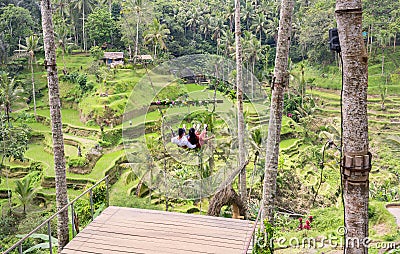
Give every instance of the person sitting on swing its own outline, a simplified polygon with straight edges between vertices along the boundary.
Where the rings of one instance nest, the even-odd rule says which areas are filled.
[[[201,133],[194,128],[190,128],[189,131],[188,139],[189,143],[196,146],[195,148],[201,148],[204,144],[207,141],[214,138],[216,136],[207,137],[207,124],[204,124],[204,128]]]
[[[192,148],[190,149],[196,148],[196,145],[191,144],[188,140],[187,136],[185,134],[186,132],[184,128],[179,128],[178,131],[178,136],[172,137],[171,142],[179,146],[179,147],[186,148]]]

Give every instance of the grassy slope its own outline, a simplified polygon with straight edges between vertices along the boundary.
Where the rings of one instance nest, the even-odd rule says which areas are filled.
[[[340,208],[334,208],[311,210],[310,213],[317,217],[315,231],[310,232],[310,234],[320,234],[324,232],[331,232],[336,225],[341,225],[340,216],[336,216],[342,213]],[[127,199],[126,194],[129,187],[123,183],[123,177],[113,186],[111,196],[112,204],[155,209],[163,209],[163,206],[156,206],[147,204],[145,200],[130,197]],[[82,176],[68,173],[68,178],[97,180],[101,178],[106,170],[112,166],[114,162],[123,155],[123,150],[117,150],[106,154],[99,160],[91,174]],[[335,116],[338,116],[340,103],[340,99],[338,91],[320,89],[311,91],[308,88],[308,93],[323,100],[326,107],[322,108],[322,114],[331,113]],[[319,87],[333,89],[340,89],[340,73],[337,71],[323,75],[321,71],[309,67],[306,71],[306,79],[312,77],[316,78],[315,84]],[[43,163],[46,167],[46,175],[55,175],[52,169],[54,166],[52,155],[46,152],[40,144],[31,144],[27,153],[27,157]],[[96,129],[99,127],[88,127],[80,121],[77,110],[63,109],[63,121],[72,126],[88,129],[92,128]],[[80,66],[86,67],[90,57],[79,55],[77,56],[70,56],[66,58],[69,70],[76,70],[80,71]],[[121,70],[116,73],[115,79],[119,82],[139,82],[141,73],[136,73],[130,70]],[[376,65],[370,67],[370,86],[369,93],[371,94],[379,92],[377,82],[381,79],[377,78],[380,66],[378,62]],[[192,99],[204,99],[203,86],[191,84],[185,87],[190,93]],[[393,218],[381,209],[382,215],[379,219],[371,220],[371,234],[379,238],[374,232],[373,226],[381,223],[384,221],[388,224],[393,223]],[[88,96],[82,106],[91,105],[94,107],[103,107],[102,105],[107,102],[107,99],[101,99]],[[393,109],[397,107],[400,101],[395,94],[399,94],[395,85],[387,90],[392,96],[390,99]],[[282,150],[289,150],[297,145],[298,139],[283,140],[280,146]],[[50,132],[50,127],[37,123],[28,123],[36,132]],[[369,107],[373,107],[379,109],[379,98],[373,97],[369,98],[370,103]],[[159,113],[153,112],[147,115],[147,121],[151,120],[155,120],[159,118]],[[388,117],[386,113],[370,113],[371,115],[391,118],[399,113],[394,113]],[[62,84],[61,88],[62,93],[66,93],[72,87],[68,84]],[[39,114],[49,118],[49,111],[45,109],[38,110]],[[72,147],[67,147],[66,152],[70,154],[76,154],[76,148]],[[222,109],[227,110],[231,103],[225,103],[217,106]],[[54,188],[40,190],[49,194],[54,193]],[[69,190],[69,195],[75,196],[81,191]],[[45,106],[48,99],[45,94],[41,105]],[[247,111],[254,112],[254,108],[247,105]],[[212,92],[208,91],[206,97],[212,98]],[[85,141],[89,141],[89,139],[78,137],[73,137]],[[139,116],[134,123],[144,120]],[[261,104],[262,109],[267,111],[267,106]],[[94,77],[89,74],[89,80],[94,81]],[[39,83],[45,82],[45,79],[41,80],[39,76]],[[382,208],[382,203],[374,204]],[[392,227],[390,227],[390,233],[394,232]],[[59,69],[63,64],[59,61]],[[177,110],[171,109],[170,114]],[[184,211],[185,206],[181,209],[176,209]],[[43,73],[38,73],[38,76],[43,75]],[[82,110],[89,110],[89,108],[85,108]],[[4,180],[1,185],[5,184]],[[127,96],[130,94],[123,94]]]
[[[368,113],[370,125],[370,137],[375,160],[380,155],[374,154],[379,151],[376,146],[384,145],[382,142],[387,134],[394,133],[397,127],[392,121],[400,118],[400,114],[398,110],[400,104],[398,100],[400,93],[399,67],[389,60],[385,64],[386,71],[391,73],[392,83],[387,86],[387,91],[388,95],[385,102],[387,108],[386,112],[381,110],[380,90],[379,86],[382,81],[381,72],[381,66],[380,62],[370,61],[369,68],[368,105]],[[313,91],[307,86],[307,93],[320,100],[319,116],[340,118],[340,94],[341,74],[337,71],[332,71],[332,66],[329,73],[310,67],[306,69],[306,78],[315,78],[315,85]],[[376,212],[370,219],[370,235],[372,239],[379,241],[392,241],[400,239],[396,227],[394,218],[384,207],[387,202],[382,202],[372,201],[370,205],[372,210]],[[311,214],[321,218],[322,222],[319,221],[316,229],[311,230],[310,235],[325,235],[342,224],[342,220],[339,215],[343,213],[342,209],[334,208],[322,208],[324,209],[311,210]],[[377,185],[384,184],[389,179],[394,179],[392,171],[384,165],[381,167],[375,163],[374,170],[379,170],[379,173],[371,174],[370,181]],[[287,140],[280,146],[287,146],[291,141]],[[396,52],[393,57],[400,57],[400,52]],[[370,253],[377,253],[377,250],[371,250]],[[288,253],[283,251],[281,253]]]

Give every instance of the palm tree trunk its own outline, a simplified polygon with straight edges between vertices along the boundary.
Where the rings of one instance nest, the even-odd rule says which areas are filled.
[[[136,65],[137,56],[138,52],[138,48],[139,32],[139,27],[140,17],[140,13],[141,12],[137,11],[137,15],[136,32],[135,49],[134,65],[135,63]]]
[[[367,52],[369,52],[370,43],[370,39],[371,35],[370,37],[371,31],[371,23],[368,27],[367,39],[367,43],[366,48]]]
[[[63,42],[62,49],[62,53],[63,69],[63,74],[66,75],[67,73],[66,65],[65,60],[65,46]]]
[[[371,23],[370,28],[370,45],[369,52],[370,56],[372,53],[373,39],[372,33],[373,27]]]
[[[238,165],[242,165],[245,161],[246,158],[244,142],[244,127],[243,104],[243,91],[242,68],[242,49],[240,40],[241,36],[240,21],[240,0],[235,0],[235,31],[236,53],[236,70],[237,74],[236,78],[237,96],[237,107],[238,129],[238,144],[239,156]],[[239,178],[239,185],[240,195],[246,211],[247,190],[246,181],[246,171],[245,166],[240,173]]]
[[[82,33],[83,39],[82,37],[83,43],[83,49],[85,53],[87,49],[86,47],[86,43],[85,28],[85,7],[83,3],[82,8]]]
[[[364,254],[368,253],[368,248],[362,244],[368,235],[368,219],[369,175],[371,158],[369,153],[367,107],[368,67],[368,58],[362,35],[362,0],[336,0],[336,16],[343,61],[343,75],[342,136],[342,172],[344,207],[344,221],[347,233],[345,236],[345,254]],[[360,243],[360,246],[354,245],[352,241]]]
[[[60,103],[58,80],[56,61],[54,34],[54,30],[52,20],[52,9],[50,0],[42,0],[41,5],[42,22],[45,57],[45,65],[47,70],[47,74],[49,94],[49,98],[50,112],[52,127],[53,147],[55,171],[56,195],[57,210],[59,210],[68,204],[67,197],[67,192],[66,175],[64,151]],[[57,230],[59,249],[59,253],[67,243],[69,239],[68,222],[68,209],[58,215],[58,225]]]
[[[252,95],[252,99],[254,99],[254,78],[255,72],[254,74],[255,70],[255,60],[256,62],[255,56],[252,60],[252,68],[251,79]]]
[[[267,147],[265,165],[265,169],[263,187],[263,204],[262,219],[267,218],[271,224],[273,221],[274,214],[273,214],[276,191],[276,183],[278,163],[280,137],[283,109],[283,96],[284,91],[288,86],[289,81],[288,68],[288,59],[290,43],[290,39],[292,26],[292,16],[294,1],[292,0],[282,0],[281,5],[280,17],[277,44],[277,49],[275,61],[274,77],[272,83],[272,93],[270,113],[270,118],[268,130]]]
[[[384,66],[385,52],[384,45],[382,48],[382,53],[381,68],[381,74],[383,77],[384,73]]]
[[[34,76],[33,63],[33,59],[32,56],[30,60],[31,74],[32,89],[32,93],[34,108],[34,114],[35,118],[37,117],[36,108],[36,104],[35,87]]]

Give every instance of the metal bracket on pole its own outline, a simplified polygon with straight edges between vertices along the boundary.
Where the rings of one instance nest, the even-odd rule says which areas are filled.
[[[341,163],[342,173],[345,179],[349,180],[351,182],[364,182],[368,181],[368,175],[371,170],[372,165],[371,164],[372,159],[372,155],[369,151],[367,154],[363,155],[351,155],[345,154],[343,155]],[[349,179],[350,176],[352,176],[352,179]]]

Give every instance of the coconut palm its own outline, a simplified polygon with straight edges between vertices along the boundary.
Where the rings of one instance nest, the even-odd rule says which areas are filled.
[[[277,49],[275,61],[274,77],[274,81],[272,85],[272,93],[270,113],[270,119],[268,129],[268,135],[266,147],[265,170],[263,188],[263,198],[262,202],[263,206],[262,217],[263,222],[266,218],[272,225],[274,221],[274,205],[276,193],[276,184],[279,155],[280,134],[281,130],[283,109],[283,93],[289,82],[287,72],[288,68],[289,48],[290,44],[292,21],[291,23],[294,4],[294,0],[283,0],[281,3],[280,19],[277,43]]]
[[[15,186],[16,184],[15,191],[17,194],[17,196],[23,206],[23,211],[24,215],[26,212],[26,207],[32,200],[35,194],[34,189],[31,182],[31,177],[27,176],[22,181],[18,180],[15,181]]]
[[[196,31],[196,29],[200,24],[201,17],[203,13],[202,12],[199,8],[193,8],[192,10],[188,11],[187,16],[188,16],[188,20],[186,22],[186,26],[191,28],[193,32],[193,36],[195,35]]]
[[[70,0],[57,0],[55,3],[56,11],[58,11],[58,12],[62,18],[62,20],[66,20],[65,19],[68,14],[70,7],[69,9]]]
[[[234,45],[235,43],[234,39],[234,35],[232,31],[228,29],[224,29],[226,30],[222,30],[221,38],[221,42],[220,44],[221,48],[223,51],[225,56],[227,57],[233,54],[235,49]]]
[[[229,20],[229,30],[232,31],[234,22],[232,21],[234,21],[235,9],[229,4],[227,4],[225,8],[225,12],[224,10],[225,15],[224,16],[225,20]]]
[[[166,24],[162,24],[155,18],[149,28],[149,29],[144,38],[146,44],[152,44],[154,47],[154,57],[156,60],[157,56],[157,46],[159,45],[161,50],[165,50],[166,48],[165,41],[164,41],[168,36],[170,34],[170,30],[167,28]]]
[[[259,36],[259,39],[262,45],[262,34],[266,32],[267,30],[267,26],[266,17],[264,13],[260,12],[261,13],[258,13],[256,17],[253,21],[251,28],[257,35],[258,32]]]
[[[243,111],[243,90],[242,67],[242,49],[241,42],[240,11],[241,9],[240,4],[240,0],[235,0],[235,33],[236,55],[236,97],[237,101],[238,137],[238,150],[239,156],[238,160],[239,166],[244,165],[246,158],[246,154],[244,140],[244,129],[245,127]],[[245,210],[247,210],[247,195],[246,174],[246,170],[244,166],[239,175],[239,185],[240,195],[241,199],[244,204]]]
[[[42,47],[38,45],[39,41],[39,37],[38,36],[34,34],[26,38],[26,45],[19,45],[22,49],[28,53],[29,57],[29,63],[31,71],[32,92],[32,95],[34,107],[34,113],[35,117],[37,116],[36,111],[36,105],[35,84],[34,74],[34,70],[33,66],[35,61],[36,63],[35,52],[36,52],[42,49]]]
[[[217,16],[215,17],[211,17],[210,23],[211,29],[211,38],[215,41],[217,42],[217,54],[218,56],[219,52],[221,44],[221,35],[224,28],[226,29],[226,28],[223,23],[222,19]]]
[[[61,48],[63,65],[63,73],[66,74],[67,72],[66,64],[65,59],[67,41],[67,26],[62,26],[64,27],[59,27],[58,32],[55,31],[55,35],[57,40],[57,46]],[[64,23],[65,25],[65,20]]]
[[[364,44],[362,33],[362,0],[336,0],[336,11],[335,9],[338,30],[343,62],[342,66],[344,75],[343,83],[342,114],[342,157],[347,159],[341,162],[344,166],[357,164],[358,170],[351,166],[342,169],[343,194],[344,202],[344,224],[346,228],[345,240],[346,244],[343,251],[348,254],[363,254],[368,253],[368,246],[364,245],[360,247],[349,244],[347,240],[354,239],[359,242],[368,238],[368,219],[369,183],[370,159],[368,133],[367,98],[368,78],[368,56]],[[360,157],[363,162],[359,164]],[[360,11],[354,12],[355,9]]]
[[[242,20],[245,22],[246,26],[247,31],[250,27],[250,25],[254,17],[254,7],[251,3],[246,1],[244,7],[245,8],[242,8],[241,14]]]
[[[143,9],[143,0],[132,0],[126,3],[126,8],[127,8],[129,12],[134,12],[136,15],[136,33],[135,42],[134,59],[134,63],[136,63],[138,53],[139,35],[139,27],[141,20],[141,16]]]
[[[255,35],[248,31],[244,31],[244,35],[243,52],[245,56],[245,57],[251,65],[252,74],[251,77],[251,83],[252,99],[254,96],[254,84],[255,66],[256,62],[261,58],[261,55],[262,49],[260,41],[257,39]]]
[[[56,49],[54,34],[54,29],[52,21],[52,9],[50,0],[42,0],[41,4],[42,24],[45,56],[49,94],[49,101],[51,121],[52,130],[55,178],[56,190],[56,199],[57,209],[59,210],[68,204],[66,177],[66,170],[63,135],[62,128],[60,101],[55,49]],[[67,208],[66,210],[58,214],[58,222],[57,233],[59,246],[58,247],[60,253],[69,240],[68,215]]]
[[[210,25],[211,20],[211,16],[210,14],[206,14],[203,16],[201,16],[200,20],[200,24],[199,28],[200,32],[204,35],[204,39],[207,39],[207,37],[209,34],[212,28],[211,27],[211,23]]]
[[[251,177],[250,184],[250,188],[248,196],[248,201],[250,201],[254,182],[254,178],[257,172],[257,166],[258,158],[262,149],[263,137],[263,136],[262,132],[260,128],[256,128],[251,134],[251,143],[256,152],[255,153],[253,164],[253,171]]]
[[[85,20],[88,13],[88,12],[92,11],[95,4],[95,1],[93,0],[73,0],[72,2],[73,6],[81,12],[82,12],[82,34],[83,50],[86,51],[87,49],[86,37],[85,24]]]
[[[22,88],[16,86],[14,78],[10,79],[9,78],[6,74],[2,74],[0,77],[0,103],[4,110],[6,117],[7,122],[10,123],[10,116],[11,110],[13,103],[15,103],[23,99],[23,95],[24,91]]]

